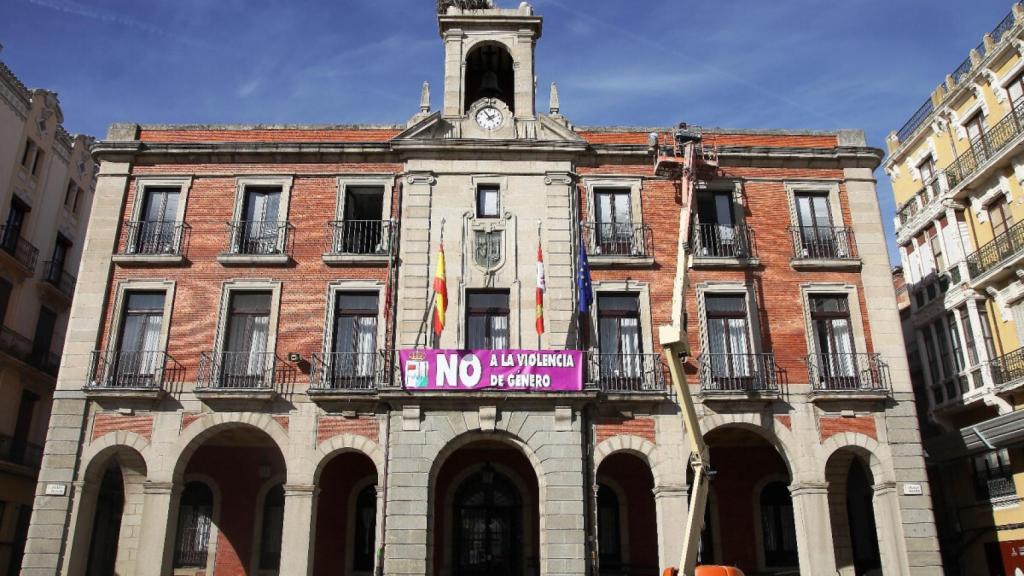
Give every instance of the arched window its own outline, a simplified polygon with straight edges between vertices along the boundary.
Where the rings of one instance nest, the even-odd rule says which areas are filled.
[[[261,531],[259,569],[264,570],[276,570],[280,568],[284,505],[284,493],[283,484],[278,484],[269,490],[265,497],[263,507],[263,515]]]
[[[512,57],[503,45],[489,42],[478,46],[470,52],[466,59],[465,94],[464,110],[468,110],[477,100],[484,98],[495,98],[505,103],[511,111],[515,112],[515,86],[514,79],[515,75]]]
[[[375,485],[369,485],[362,490],[357,497],[355,509],[355,529],[354,536],[353,569],[359,572],[372,572],[374,565],[375,539],[377,504],[377,491]]]
[[[787,485],[782,482],[771,482],[765,486],[760,495],[760,503],[764,556],[766,565],[772,567],[785,567],[798,565],[798,559],[795,527],[792,500]]]
[[[466,479],[457,491],[455,499],[455,565],[457,574],[472,576],[489,576],[497,574],[518,574],[522,559],[522,506],[520,492],[509,479],[494,470],[488,463],[480,471]]]
[[[603,569],[615,569],[622,565],[622,545],[621,522],[618,496],[614,490],[603,484],[599,484],[597,497],[598,515],[598,540],[600,565]]]
[[[198,482],[187,483],[180,499],[174,561],[174,568],[195,567],[204,568],[207,562],[213,505],[213,495],[210,489],[204,483]]]

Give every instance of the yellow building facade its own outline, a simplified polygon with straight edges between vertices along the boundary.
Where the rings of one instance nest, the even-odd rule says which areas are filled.
[[[886,171],[892,182],[897,208],[895,224],[908,301],[903,317],[906,345],[919,402],[945,562],[949,574],[1024,574],[1024,321],[1024,7],[1018,2],[935,90],[903,126],[889,135]]]

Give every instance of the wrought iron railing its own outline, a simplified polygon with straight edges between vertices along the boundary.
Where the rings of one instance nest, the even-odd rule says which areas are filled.
[[[995,43],[999,43],[1002,39],[1003,35],[1013,27],[1015,23],[1015,19],[1014,12],[1011,10],[990,33],[991,38]]]
[[[175,544],[174,555],[174,568],[205,568],[207,563],[211,527],[212,507],[206,506],[182,506],[183,516],[178,518],[179,528]]]
[[[12,256],[18,262],[30,271],[34,271],[38,256],[38,249],[29,242],[20,236],[20,229],[11,227],[7,225],[0,225],[0,248]]]
[[[0,351],[5,353],[51,376],[56,376],[59,369],[61,354],[36,349],[32,340],[5,326],[0,331]]]
[[[900,129],[897,134],[900,143],[906,142],[917,130],[932,113],[934,110],[934,104],[929,97]]]
[[[200,363],[197,378],[197,387],[211,389],[240,390],[271,389],[274,384],[274,377],[276,372],[277,358],[274,353],[242,352],[214,352],[201,354]]]
[[[953,188],[966,180],[987,161],[1000,152],[1022,133],[1021,118],[1024,113],[1024,98],[1020,98],[1013,102],[1009,113],[1002,119],[980,136],[971,141],[969,148],[958,156],[946,169],[947,178],[949,187]]]
[[[187,227],[183,222],[173,221],[125,221],[124,225],[127,236],[124,250],[126,254],[135,255],[168,256],[181,255],[183,251],[183,242],[184,232]]]
[[[976,478],[975,484],[976,496],[978,500],[990,500],[1002,498],[1008,498],[1016,495],[1016,488],[1013,476],[999,476],[985,479]]]
[[[937,173],[924,182],[923,188],[897,209],[897,218],[900,226],[904,225],[914,216],[920,212],[933,201],[941,196],[946,191],[943,183],[942,174]]]
[[[819,353],[806,356],[809,381],[813,390],[834,392],[881,391],[890,389],[888,367],[877,353]]]
[[[699,359],[699,376],[701,392],[707,393],[762,392],[778,392],[778,372],[773,353],[740,354],[722,353],[703,353]]]
[[[653,233],[650,226],[631,223],[616,223],[582,222],[582,230],[589,257],[613,256],[642,258],[653,256]]]
[[[993,384],[996,386],[1004,385],[1024,377],[1024,346],[990,361]]]
[[[982,246],[978,250],[971,254],[966,259],[970,276],[976,278],[994,268],[1003,262],[1021,253],[1024,248],[1024,222],[1020,222]]]
[[[845,227],[823,226],[799,226],[790,228],[794,249],[794,255],[797,260],[816,259],[856,260],[858,257],[853,230]]]
[[[71,274],[64,269],[64,262],[58,261],[45,261],[43,264],[43,281],[55,287],[58,291],[69,299],[73,297],[77,280],[75,276]]]
[[[173,358],[164,351],[150,350],[141,351],[99,350],[93,351],[87,387],[99,389],[161,389],[169,379],[168,376],[181,368]]]
[[[236,221],[227,223],[230,229],[230,249],[228,253],[242,255],[278,255],[286,253],[288,238],[289,226],[288,222],[268,221]]]
[[[392,254],[395,229],[394,222],[390,220],[345,220],[330,222],[331,235],[329,253],[343,255],[388,255]]]
[[[692,252],[695,258],[750,258],[754,256],[753,230],[747,225],[734,225],[704,224],[695,221],[692,237]]]
[[[666,369],[660,354],[624,353],[590,353],[588,363],[588,381],[603,392],[622,393],[660,393],[666,391]]]
[[[23,441],[17,441],[11,436],[0,434],[0,461],[8,462],[19,465],[35,469],[40,467],[43,454],[43,446]]]
[[[386,368],[389,364],[387,351],[372,351],[370,352],[337,352],[322,354],[313,354],[311,362],[312,366],[311,373],[310,389],[316,391],[374,391],[383,383],[387,384],[388,380]]]
[[[969,74],[973,65],[969,55],[952,73],[954,84],[959,84],[965,76]]]

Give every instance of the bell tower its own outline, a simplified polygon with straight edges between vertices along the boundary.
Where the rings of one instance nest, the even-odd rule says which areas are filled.
[[[534,51],[542,30],[542,18],[534,15],[532,7],[524,1],[516,10],[491,7],[475,9],[465,7],[474,3],[451,2],[438,17],[440,34],[445,44],[445,66],[443,116],[449,122],[460,125],[465,136],[494,136],[523,133],[524,125],[532,125],[536,119]]]

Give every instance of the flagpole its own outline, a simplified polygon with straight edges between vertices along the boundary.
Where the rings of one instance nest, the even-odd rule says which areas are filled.
[[[435,310],[436,300],[436,288],[432,280],[430,282],[430,291],[428,297],[428,307],[425,312],[424,325],[430,333],[426,343],[429,348],[432,344],[436,348],[439,335],[434,334],[433,323],[433,315]],[[439,250],[443,245],[443,239],[446,219],[442,217],[440,226],[439,245]],[[428,259],[427,264],[428,268],[427,272],[429,278],[433,278],[431,265],[429,259],[429,245],[428,247]]]
[[[537,229],[538,247],[538,251],[542,250],[541,249],[542,243],[542,220],[538,218]],[[542,347],[542,335],[538,330],[537,335],[537,347],[539,351]],[[541,298],[543,298],[543,293],[541,293]],[[537,280],[540,280],[539,276]],[[535,324],[537,321],[535,318]],[[545,274],[546,276],[546,269]]]

